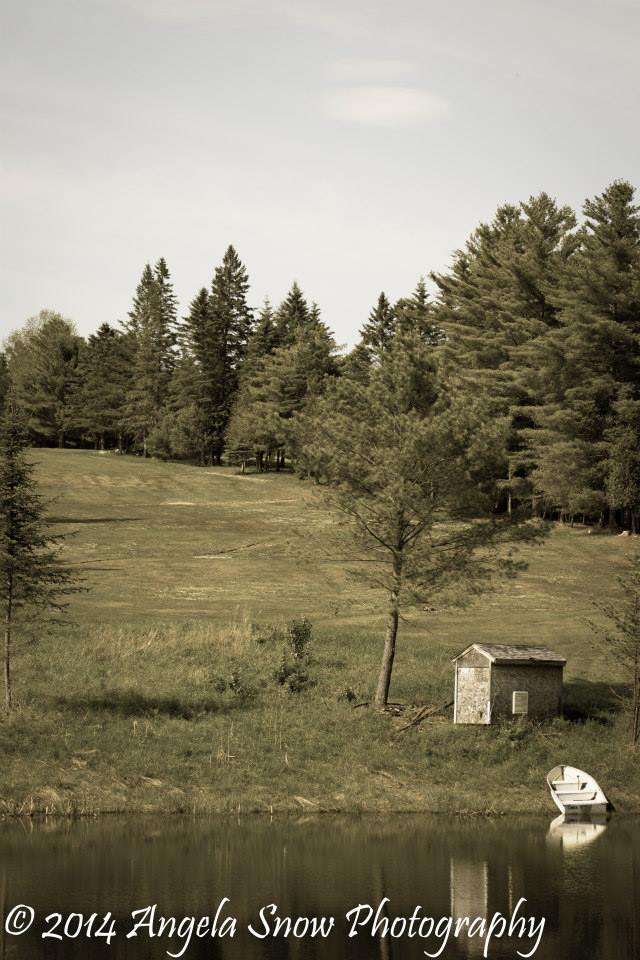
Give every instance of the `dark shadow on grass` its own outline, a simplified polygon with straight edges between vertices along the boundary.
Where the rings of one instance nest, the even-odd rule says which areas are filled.
[[[104,712],[120,716],[150,718],[158,715],[191,720],[199,716],[216,713],[226,713],[244,705],[239,702],[229,702],[211,698],[189,699],[164,696],[148,696],[133,690],[107,690],[102,695],[82,696],[64,696],[55,698],[58,708],[67,709],[75,713],[85,713],[89,711]]]
[[[94,524],[125,523],[138,522],[143,518],[137,517],[105,517],[85,518],[63,517],[56,516],[47,518],[47,524]]]
[[[564,689],[563,715],[566,719],[573,722],[583,722],[591,720],[604,724],[612,723],[617,714],[623,711],[628,693],[628,686],[621,683],[611,683],[580,679],[567,682]]]

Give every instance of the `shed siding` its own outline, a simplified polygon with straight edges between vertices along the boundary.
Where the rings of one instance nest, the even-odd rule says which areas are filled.
[[[561,666],[507,665],[494,664],[492,668],[491,686],[492,704],[492,719],[504,719],[512,717],[512,695],[515,690],[527,691],[529,696],[528,716],[535,719],[559,715],[561,711],[563,671]]]
[[[457,664],[457,694],[455,718],[457,723],[464,723],[481,724],[491,722],[488,714],[487,705],[490,700],[490,671],[488,666],[479,667],[467,666],[466,662]],[[482,658],[485,664],[487,659]]]

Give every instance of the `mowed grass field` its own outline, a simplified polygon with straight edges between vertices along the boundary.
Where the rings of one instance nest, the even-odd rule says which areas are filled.
[[[34,450],[32,456],[56,532],[67,534],[64,555],[84,579],[85,591],[70,598],[69,624],[18,643],[14,660],[17,710],[0,724],[0,812],[86,814],[121,811],[193,812],[415,810],[479,813],[554,812],[543,778],[555,763],[568,762],[593,770],[620,810],[640,811],[640,774],[619,697],[623,676],[607,645],[593,631],[587,621],[602,622],[594,601],[616,598],[616,579],[636,541],[588,533],[585,528],[555,528],[543,546],[526,548],[527,571],[465,609],[410,611],[401,626],[391,699],[407,705],[440,704],[453,699],[452,657],[473,641],[547,643],[567,657],[565,718],[542,724],[509,724],[487,728],[454,727],[446,715],[401,732],[404,718],[383,717],[363,706],[375,685],[384,629],[384,597],[351,577],[344,551],[339,556],[331,533],[337,521],[318,505],[317,490],[289,474],[254,475],[82,451]],[[286,644],[281,631],[289,620],[305,616],[314,624],[306,686],[296,693],[276,680]]]

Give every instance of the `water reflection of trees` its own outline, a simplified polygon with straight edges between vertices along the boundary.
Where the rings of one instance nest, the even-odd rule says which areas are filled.
[[[417,903],[431,916],[510,914],[521,896],[526,898],[525,914],[546,917],[547,925],[539,955],[547,960],[568,956],[623,960],[640,956],[638,921],[640,914],[640,839],[635,821],[619,818],[593,843],[570,851],[548,841],[546,822],[515,819],[460,821],[438,818],[395,817],[386,821],[375,818],[323,818],[301,822],[287,821],[117,820],[39,825],[0,824],[0,911],[18,902],[33,903],[41,916],[53,910],[101,913],[110,908],[124,929],[132,910],[154,902],[164,915],[211,915],[222,896],[231,897],[230,911],[239,918],[239,932],[234,940],[194,940],[187,957],[211,960],[313,960],[329,956],[354,960],[423,957],[424,943],[363,936],[347,940],[344,911],[360,902],[376,904],[389,896],[389,913],[409,916]],[[342,920],[329,941],[255,940],[245,934],[246,923],[255,918],[260,905],[275,902],[286,915],[334,915]],[[73,940],[57,953],[69,960],[98,956],[117,960],[164,955],[165,945],[125,939],[122,935],[108,948]],[[51,945],[31,936],[9,942],[16,960],[51,957]],[[482,953],[482,943],[465,938],[450,942],[445,958],[474,957]],[[488,955],[496,960],[514,954],[497,940]]]

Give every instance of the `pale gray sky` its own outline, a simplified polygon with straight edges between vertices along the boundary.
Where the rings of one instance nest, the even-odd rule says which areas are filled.
[[[381,288],[393,299],[410,292],[420,274],[443,267],[479,221],[489,219],[499,203],[521,200],[543,189],[575,206],[619,176],[638,182],[640,127],[638,120],[640,1],[624,0],[321,0],[1,0],[0,333],[5,334],[43,307],[61,310],[86,334],[125,315],[144,263],[166,256],[183,311],[198,288],[208,282],[228,243],[235,244],[250,273],[254,305],[267,294],[277,303],[295,278],[343,343],[353,340]]]

